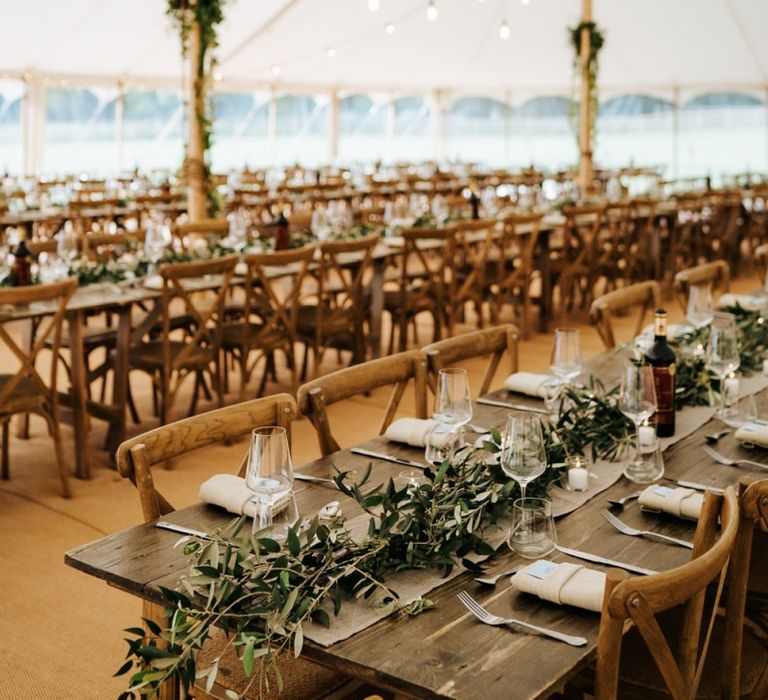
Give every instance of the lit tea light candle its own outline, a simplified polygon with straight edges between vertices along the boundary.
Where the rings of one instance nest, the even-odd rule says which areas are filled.
[[[762,370],[764,374],[768,375],[768,358],[763,360]]]
[[[739,399],[740,391],[739,378],[731,376],[726,378],[724,383],[724,387],[726,403],[729,404],[736,403]]]
[[[576,491],[585,491],[588,487],[588,480],[589,474],[585,460],[578,456],[568,459],[568,485],[571,490]]]
[[[639,444],[643,447],[649,447],[654,445],[656,438],[655,428],[650,425],[641,425],[638,432]]]

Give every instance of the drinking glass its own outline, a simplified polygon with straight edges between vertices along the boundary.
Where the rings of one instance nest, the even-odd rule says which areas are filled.
[[[725,379],[740,366],[740,354],[738,338],[738,331],[734,316],[730,314],[715,313],[710,328],[710,334],[707,352],[707,366],[720,380],[720,406],[717,414],[721,419],[727,418],[729,413],[726,402]]]
[[[521,493],[521,498],[525,499],[527,485],[544,473],[547,464],[543,434],[541,422],[538,416],[522,412],[513,412],[508,415],[505,433],[503,438],[500,464],[504,472],[518,483]]]
[[[553,374],[559,378],[563,383],[568,383],[581,373],[582,365],[580,334],[579,329],[573,328],[556,328],[550,368]]]
[[[641,446],[640,426],[656,412],[657,405],[653,375],[651,366],[634,362],[630,362],[625,365],[622,376],[619,400],[619,409],[634,423],[636,431],[636,450],[634,460],[630,460],[623,473],[629,480],[639,483],[648,483],[656,478],[649,464],[643,457]]]
[[[695,328],[700,328],[709,324],[713,320],[712,290],[710,282],[709,283],[695,284],[690,287],[687,307],[686,320]]]
[[[246,474],[246,485],[255,494],[251,500],[258,505],[258,516],[253,519],[253,532],[272,526],[272,537],[285,536],[289,527],[293,526],[298,519],[298,512],[293,491],[293,467],[285,428],[277,426],[255,428],[252,432],[252,438]]]
[[[439,423],[427,434],[425,449],[425,458],[428,463],[439,466],[447,459],[452,457],[459,445],[460,430],[448,425]]]
[[[549,500],[538,498],[522,498],[514,501],[512,511],[512,524],[508,538],[508,544],[516,553],[525,558],[538,559],[552,551],[555,547],[557,541],[555,525]]]
[[[437,381],[437,390],[435,398],[435,406],[433,416],[439,423],[457,429],[469,422],[472,418],[473,412],[468,374],[466,370],[454,368],[439,370]]]
[[[60,259],[68,263],[75,259],[77,255],[77,237],[69,221],[62,230],[57,233],[57,254]]]

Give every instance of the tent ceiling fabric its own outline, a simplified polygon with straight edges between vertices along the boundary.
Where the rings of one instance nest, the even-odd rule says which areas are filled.
[[[427,0],[380,0],[380,11],[370,13],[367,0],[228,0],[219,51],[223,89],[254,89],[267,86],[420,92],[440,88],[467,93],[570,94],[573,79],[572,56],[566,27],[579,23],[581,0],[488,0],[436,0],[439,16],[433,23],[426,19]],[[661,92],[677,87],[696,89],[765,89],[768,84],[768,44],[760,34],[768,24],[768,0],[594,0],[593,15],[608,39],[600,58],[600,89],[606,92]],[[6,28],[0,47],[0,74],[40,73],[57,79],[150,81],[178,87],[183,73],[176,33],[165,13],[165,0],[0,0]],[[505,16],[512,32],[508,41],[499,38],[501,18]],[[337,50],[334,58],[327,57],[328,46]],[[388,22],[395,25],[394,33],[384,31]],[[272,66],[281,68],[275,77]]]

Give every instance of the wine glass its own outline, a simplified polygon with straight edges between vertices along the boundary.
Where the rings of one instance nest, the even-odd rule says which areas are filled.
[[[566,384],[579,375],[582,369],[580,334],[579,328],[556,328],[550,368],[553,374]]]
[[[517,482],[520,488],[521,499],[525,500],[527,485],[532,481],[542,475],[545,470],[547,462],[542,427],[539,417],[533,414],[521,411],[509,413],[502,445],[500,464],[502,469],[506,474]]]
[[[252,499],[258,506],[258,518],[253,519],[253,532],[272,526],[272,536],[286,536],[288,528],[298,520],[298,512],[293,491],[294,478],[292,461],[285,428],[277,426],[267,426],[253,429],[246,475],[246,485],[254,494]]]
[[[718,416],[722,419],[727,417],[729,412],[726,403],[725,378],[740,366],[740,352],[738,338],[738,331],[734,315],[729,314],[715,313],[710,328],[710,334],[707,352],[707,366],[720,380],[720,406],[718,410]]]
[[[70,263],[77,255],[77,238],[71,223],[67,221],[63,229],[58,232],[57,237],[57,254],[60,259],[66,263]]]
[[[652,468],[642,457],[640,425],[654,415],[657,405],[652,366],[635,362],[628,362],[624,368],[621,381],[619,401],[619,410],[634,423],[636,431],[636,450],[634,460],[630,461],[623,474],[630,480],[639,483],[647,483],[658,478]]]
[[[686,319],[694,328],[701,328],[711,323],[714,315],[712,301],[712,289],[710,283],[693,284],[689,290]]]

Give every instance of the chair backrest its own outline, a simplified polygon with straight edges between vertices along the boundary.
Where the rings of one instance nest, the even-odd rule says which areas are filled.
[[[160,266],[159,273],[163,281],[162,299],[163,315],[163,333],[162,337],[164,366],[167,371],[183,367],[186,361],[202,346],[209,348],[215,358],[220,348],[224,303],[239,256],[231,255],[211,260],[164,264]],[[184,306],[185,312],[192,318],[192,332],[185,340],[186,347],[172,357],[171,350],[171,305],[174,299],[180,299]],[[203,288],[193,282],[208,276],[220,276],[220,280],[213,290],[207,283]],[[213,303],[210,303],[210,295],[214,296]]]
[[[247,268],[245,284],[246,306],[244,337],[248,337],[248,327],[252,322],[252,315],[256,316],[265,333],[278,333],[288,341],[292,341],[295,336],[298,309],[304,281],[317,249],[313,246],[306,246],[301,248],[263,253],[249,254],[244,258]]]
[[[436,385],[435,379],[439,370],[469,359],[491,355],[484,374],[479,392],[480,395],[487,393],[504,354],[507,354],[508,374],[516,372],[518,367],[518,351],[519,333],[517,327],[511,324],[507,324],[491,328],[474,331],[433,343],[422,348],[422,352],[426,355],[428,362],[428,382],[433,391]]]
[[[494,239],[497,248],[498,258],[497,262],[498,268],[497,278],[502,289],[511,284],[519,284],[518,278],[521,272],[528,277],[533,269],[539,239],[543,213],[509,214],[503,218],[502,234]],[[514,257],[519,257],[519,263],[514,265],[514,272],[510,272],[506,264]],[[504,279],[507,274],[511,275],[509,279],[509,284],[505,285]]]
[[[50,306],[51,314],[40,319],[35,338],[30,349],[23,349],[5,328],[5,323],[0,321],[0,340],[16,361],[17,370],[0,389],[0,412],[10,405],[10,398],[14,391],[22,382],[31,380],[38,389],[47,397],[50,404],[51,412],[55,417],[57,402],[57,370],[59,363],[55,360],[51,362],[49,381],[45,381],[37,370],[36,359],[48,342],[54,358],[58,357],[60,346],[62,326],[67,303],[78,286],[74,277],[64,281],[51,284],[4,288],[0,289],[0,306],[13,305],[45,304]],[[13,361],[7,358],[3,364],[3,371],[7,370]]]
[[[562,212],[565,217],[564,232],[564,250],[565,262],[570,265],[579,266],[589,265],[596,253],[596,247],[598,243],[600,231],[604,224],[605,216],[605,207],[601,205],[590,205],[588,206],[579,206],[565,207]]]
[[[336,371],[302,385],[298,390],[297,399],[300,412],[308,417],[317,433],[323,457],[342,448],[332,434],[326,408],[333,404],[383,386],[393,386],[379,434],[383,433],[393,420],[409,381],[413,380],[416,417],[427,418],[426,391],[426,358],[419,350],[411,350],[366,362]]]
[[[402,299],[401,307],[405,308],[407,296],[414,291],[412,282],[417,276],[421,282],[417,292],[422,296],[429,295],[440,305],[451,298],[453,279],[453,267],[456,243],[454,228],[445,228],[408,228],[401,231],[404,242],[403,250],[399,258],[399,282]]]
[[[229,223],[227,219],[219,219],[205,218],[199,220],[176,224],[172,228],[172,233],[174,237],[180,240],[185,247],[189,247],[188,243],[193,239],[202,239],[209,240],[212,238],[218,239],[226,236],[229,230]]]
[[[145,231],[141,230],[134,231],[123,231],[116,233],[87,233],[80,237],[83,253],[89,258],[93,260],[97,259],[104,254],[105,249],[111,253],[117,248],[125,250],[135,247],[139,242],[143,242],[145,238]]]
[[[607,350],[613,348],[617,345],[612,322],[613,315],[639,306],[639,314],[631,339],[640,334],[645,324],[645,320],[649,312],[660,305],[661,297],[660,285],[654,281],[646,281],[629,285],[604,294],[594,300],[591,305],[589,312],[590,321],[596,328]]]
[[[669,692],[675,700],[689,700],[696,697],[723,588],[728,563],[736,541],[739,523],[739,506],[735,491],[729,486],[722,497],[709,492],[705,496],[697,527],[691,561],[681,566],[653,575],[632,578],[624,571],[610,570],[607,575],[598,641],[595,698],[600,700],[617,698],[622,639],[626,622],[632,621],[648,649]],[[682,622],[676,629],[680,634],[680,648],[676,656],[656,618],[656,614],[682,605]],[[704,618],[705,596],[709,584],[717,582],[708,620]],[[718,519],[720,523],[720,532],[717,538]]]
[[[683,311],[687,311],[688,297],[692,286],[697,285],[710,284],[713,292],[717,291],[721,293],[729,291],[730,287],[730,273],[728,263],[723,260],[717,260],[682,270],[674,276],[674,289],[680,305]]]
[[[242,436],[259,426],[278,425],[290,430],[291,421],[296,417],[296,405],[293,397],[285,393],[243,402],[190,417],[159,427],[125,441],[118,448],[116,458],[118,470],[122,477],[129,479],[138,490],[145,521],[151,521],[174,510],[173,506],[156,490],[151,469],[155,465],[214,443],[222,443]],[[240,475],[243,475],[247,463],[245,459],[240,466]]]
[[[480,219],[476,220],[456,221],[453,226],[455,233],[455,255],[454,270],[461,273],[461,277],[457,280],[449,300],[457,305],[463,304],[466,300],[473,298],[473,294],[481,294],[485,272],[485,268],[497,224],[496,219]]]
[[[750,477],[741,477],[739,485],[740,504],[739,531],[729,567],[727,583],[725,629],[723,641],[723,660],[722,697],[733,700],[740,698],[741,658],[746,604],[750,579],[750,570],[755,548],[754,535],[757,526],[764,532],[768,532],[768,479],[755,481]],[[762,552],[756,558],[763,559]]]

